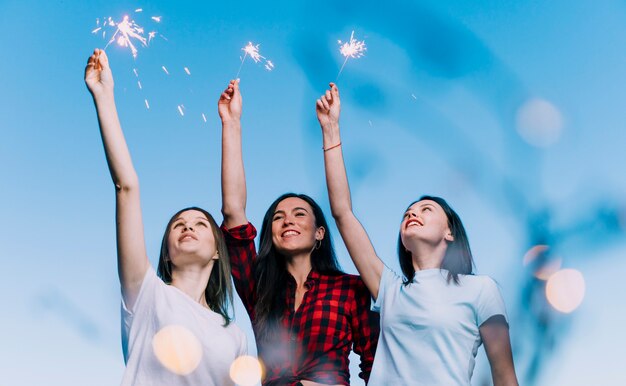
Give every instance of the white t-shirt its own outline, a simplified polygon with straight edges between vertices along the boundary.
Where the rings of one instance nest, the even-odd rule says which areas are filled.
[[[177,288],[166,284],[158,276],[151,266],[145,276],[133,310],[128,310],[122,301],[122,345],[126,367],[121,386],[165,385],[170,386],[195,385],[210,385],[221,386],[234,384],[229,376],[230,365],[239,356],[247,354],[247,339],[242,330],[233,323],[223,328],[224,321],[222,316],[202,306]]]
[[[372,310],[380,312],[381,332],[368,386],[389,385],[440,385],[444,386],[469,385],[475,363],[475,358],[478,348],[482,343],[478,327],[492,316],[502,315],[506,318],[504,302],[495,282],[487,276],[459,275],[460,285],[447,281],[448,270],[433,269],[416,272],[414,281],[408,286],[402,285],[402,278],[385,266],[381,279],[377,301],[372,304]]]

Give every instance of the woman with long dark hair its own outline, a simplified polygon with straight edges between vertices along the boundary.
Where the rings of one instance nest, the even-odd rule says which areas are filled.
[[[222,228],[228,245],[235,287],[245,306],[252,322],[259,354],[266,371],[263,385],[350,385],[348,354],[353,351],[361,356],[361,378],[368,380],[379,330],[377,316],[369,311],[370,295],[359,277],[341,272],[336,259],[326,221],[322,211],[315,201],[306,195],[289,193],[281,196],[273,202],[265,214],[261,229],[258,255],[254,243],[256,230],[246,217],[246,185],[241,150],[241,98],[238,81],[232,81],[219,100],[218,108],[222,122],[222,190],[224,222]]]
[[[118,270],[122,293],[122,345],[126,365],[122,385],[166,385],[170,386],[197,385],[234,385],[229,376],[229,369],[233,361],[248,350],[245,334],[231,320],[228,310],[232,300],[229,259],[225,240],[213,217],[203,209],[192,207],[179,210],[168,222],[162,242],[157,272],[150,264],[146,252],[140,202],[139,183],[121,127],[115,106],[113,76],[104,50],[95,50],[89,59],[85,71],[85,82],[95,102],[106,158],[116,191],[116,218]]]
[[[466,233],[459,217],[445,201],[439,197],[425,196],[414,202],[406,209],[401,223],[398,241],[398,252],[402,275],[398,275],[385,266],[376,253],[365,230],[353,213],[349,188],[343,159],[339,125],[340,101],[338,88],[331,82],[330,89],[316,101],[317,116],[322,130],[326,178],[332,213],[350,255],[375,301],[373,308],[381,314],[381,335],[369,385],[470,385],[476,352],[483,342],[491,368],[494,385],[517,385],[512,356],[504,303],[496,283],[490,277],[473,275],[473,260]]]

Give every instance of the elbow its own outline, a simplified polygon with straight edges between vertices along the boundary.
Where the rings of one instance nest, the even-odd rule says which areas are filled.
[[[331,208],[331,212],[332,216],[337,224],[338,225],[339,225],[345,222],[347,218],[348,218],[352,215],[352,211],[347,207],[343,208]]]
[[[137,176],[133,174],[133,176],[125,178],[119,178],[114,180],[114,183],[117,194],[121,194],[125,195],[134,193],[139,191],[139,184]]]
[[[245,205],[237,205],[227,204],[223,203],[221,210],[223,216],[225,220],[228,219],[234,218],[240,216],[245,213]]]

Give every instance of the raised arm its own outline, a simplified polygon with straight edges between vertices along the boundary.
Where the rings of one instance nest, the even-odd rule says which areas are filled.
[[[323,135],[324,158],[327,186],[332,214],[349,253],[364,282],[374,299],[378,296],[379,285],[384,265],[377,255],[365,230],[353,213],[349,187],[342,152],[339,124],[340,106],[339,92],[335,83],[330,83],[330,89],[316,101],[316,111]]]
[[[517,378],[515,373],[509,334],[508,324],[502,315],[496,315],[484,322],[479,329],[480,333],[490,365],[494,386],[518,386]]]
[[[242,99],[239,88],[239,80],[231,80],[227,87],[221,95],[218,102],[218,110],[222,123],[222,162],[221,166],[222,192],[222,211],[224,218],[224,226],[228,229],[248,223],[245,211],[247,198],[245,176],[242,155],[241,125]]]
[[[96,49],[89,59],[85,71],[85,82],[93,98],[96,107],[102,140],[108,165],[114,184],[116,192],[116,220],[118,271],[124,299],[127,307],[132,309],[140,288],[142,281],[149,266],[144,239],[140,202],[138,178],[134,169],[117,114],[114,97],[114,83],[112,74],[106,54],[103,50]]]

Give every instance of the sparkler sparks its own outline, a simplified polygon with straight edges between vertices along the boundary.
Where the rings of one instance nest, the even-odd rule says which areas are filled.
[[[353,58],[356,59],[362,57],[367,49],[366,45],[364,40],[360,41],[354,38],[354,31],[352,31],[351,36],[349,42],[344,43],[340,40],[338,40],[338,44],[340,44],[340,52],[345,58],[344,62],[337,76],[337,79],[343,71],[343,69],[349,58]]]
[[[117,28],[115,32],[105,47],[105,51],[112,42],[117,40],[118,45],[130,48],[133,58],[136,58],[138,50],[133,43],[133,39],[137,40],[142,45],[147,47],[147,43],[146,39],[143,35],[144,29],[136,24],[134,20],[130,20],[128,16],[124,16],[123,20],[118,23],[114,22],[111,17],[108,18],[107,25],[113,27],[113,26]]]
[[[120,22],[116,21],[111,17],[106,17],[101,20],[96,18],[96,28],[90,32],[95,34],[101,31],[104,39],[108,30],[114,30],[113,34],[106,44],[105,49],[114,42],[123,47],[129,47],[133,58],[136,58],[138,53],[138,46],[142,46],[147,47],[149,42],[156,36],[156,31],[149,32],[146,38],[144,32],[144,28],[137,23],[126,14]],[[152,20],[156,22],[161,22],[161,16],[153,16]],[[140,8],[135,10],[135,13],[140,13],[144,10]]]
[[[255,45],[250,41],[246,46],[241,49],[245,54],[241,60],[241,64],[235,78],[238,78],[246,58],[250,56],[255,63],[259,63],[260,62],[265,61],[264,68],[269,71],[273,70],[274,66],[273,62],[271,60],[267,60],[264,56],[260,55],[259,48],[260,44]]]

